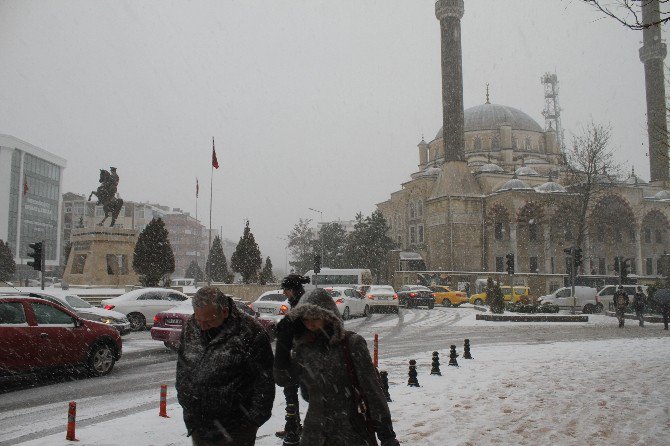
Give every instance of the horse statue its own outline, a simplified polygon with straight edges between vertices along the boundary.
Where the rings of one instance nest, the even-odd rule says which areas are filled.
[[[113,227],[123,205],[123,200],[117,196],[117,187],[119,182],[119,178],[115,167],[111,167],[109,171],[100,168],[99,186],[96,191],[92,191],[87,200],[91,202],[91,198],[94,194],[97,198],[97,205],[102,205],[105,214],[103,219],[97,226],[102,226],[111,213],[111,217],[110,227]]]

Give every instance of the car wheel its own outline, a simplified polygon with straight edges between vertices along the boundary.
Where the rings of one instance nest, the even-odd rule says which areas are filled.
[[[92,376],[102,376],[108,374],[113,368],[115,362],[114,353],[109,345],[104,343],[100,343],[95,345],[91,350],[89,355],[87,364],[89,372]]]
[[[164,340],[164,344],[166,348],[170,349],[170,350],[175,352],[178,350],[177,346],[172,343],[165,341]]]
[[[583,308],[582,312],[585,314],[591,314],[594,312],[595,308],[595,306],[591,304],[586,304]]]
[[[428,304],[428,309],[430,310],[434,308],[435,304],[436,303],[432,302]]]
[[[451,307],[452,305],[449,299],[445,298],[442,301],[442,306],[447,307]]]
[[[348,320],[350,317],[350,312],[349,307],[345,307],[345,308],[343,311],[342,316],[343,320]]]
[[[476,305],[483,305],[483,303],[482,299],[479,299],[479,298],[474,301],[475,306]]]
[[[393,313],[398,314],[399,314],[399,307],[395,307],[393,310]]]
[[[144,316],[140,313],[131,313],[127,315],[128,321],[129,321],[131,326],[131,331],[143,331],[146,327],[146,320]]]
[[[365,317],[369,317],[370,315],[371,314],[369,305],[366,305],[364,309],[363,316]]]

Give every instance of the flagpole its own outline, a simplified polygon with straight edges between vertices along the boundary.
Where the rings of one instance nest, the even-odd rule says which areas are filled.
[[[200,224],[198,217],[198,206],[199,184],[196,176],[196,196],[195,211],[196,229],[194,232],[196,236],[196,262],[199,267],[199,255],[201,252],[201,243],[202,239],[201,235],[198,231]]]
[[[213,175],[214,165],[211,161],[210,190],[210,197],[209,220],[208,243],[208,259],[210,258],[211,252],[211,241],[212,219],[212,210],[213,188]],[[211,273],[208,269],[207,273],[208,279],[208,285],[211,285]],[[213,139],[213,151],[214,149],[214,136]]]

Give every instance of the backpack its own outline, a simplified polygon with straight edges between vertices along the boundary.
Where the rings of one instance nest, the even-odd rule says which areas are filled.
[[[626,307],[626,299],[625,294],[617,292],[617,294],[615,298],[616,306],[617,308],[621,309]]]

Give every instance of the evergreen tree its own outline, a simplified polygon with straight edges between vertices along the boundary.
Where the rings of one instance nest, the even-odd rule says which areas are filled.
[[[367,253],[365,244],[367,235],[367,224],[362,214],[359,212],[355,217],[354,231],[349,234],[346,238],[345,251],[343,263],[343,267],[350,268],[368,268],[367,263]]]
[[[228,269],[227,260],[222,247],[221,237],[217,236],[213,240],[209,256],[207,260],[205,273],[209,275],[210,280],[214,282],[228,282],[228,278],[230,274]]]
[[[264,285],[268,283],[274,283],[276,280],[275,276],[274,276],[272,263],[270,257],[267,257],[263,268],[260,274],[259,279],[260,284]]]
[[[11,249],[10,249],[9,245],[0,240],[0,280],[5,281],[11,280],[16,270],[16,266]]]
[[[140,276],[140,283],[146,287],[155,287],[165,275],[174,272],[175,266],[174,254],[171,247],[168,236],[168,232],[162,219],[158,219],[154,218],[144,229],[140,234],[135,247],[132,266],[134,271]]]
[[[493,313],[500,314],[504,313],[504,297],[502,291],[498,282],[489,277],[487,281],[486,290],[486,297],[487,303]]]
[[[247,220],[243,235],[238,243],[235,251],[231,257],[231,269],[235,272],[240,273],[245,284],[257,281],[258,271],[261,267],[262,263],[261,253],[249,226],[249,222]]]
[[[370,216],[366,218],[366,263],[377,283],[382,283],[382,280],[387,278],[387,268],[389,257],[389,252],[393,249],[395,245],[393,241],[388,235],[389,227],[381,211],[375,210]]]
[[[322,267],[339,268],[343,268],[345,264],[344,256],[344,252],[346,244],[346,233],[343,226],[336,222],[325,224],[320,228],[318,240],[315,240],[313,246],[313,252],[320,254],[322,248],[321,243],[323,243],[323,253],[324,257]]]
[[[204,278],[204,274],[199,266],[194,259],[187,268],[185,273],[187,278],[193,278],[197,282],[201,282]]]
[[[289,263],[292,269],[298,273],[303,274],[313,268],[314,253],[315,253],[313,246],[314,236],[314,230],[309,227],[311,220],[301,218],[294,226],[291,232],[288,236],[288,247],[290,251],[292,260]]]

